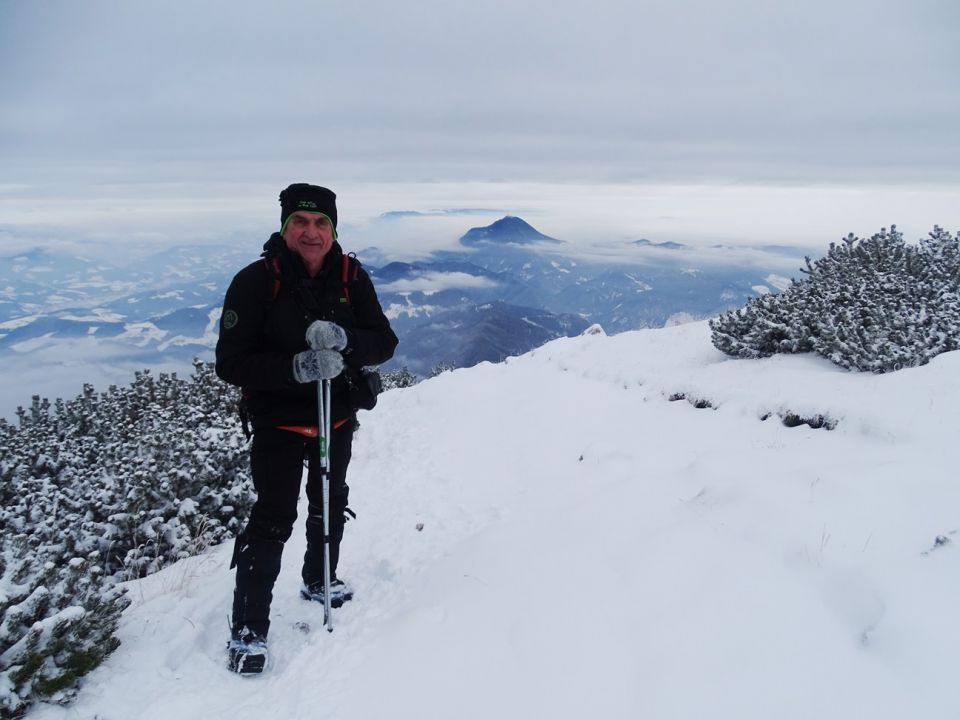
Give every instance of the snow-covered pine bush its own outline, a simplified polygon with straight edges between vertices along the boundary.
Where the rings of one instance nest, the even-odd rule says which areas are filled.
[[[26,535],[11,536],[5,533],[0,538],[0,719],[20,718],[36,698],[56,702],[68,702],[75,692],[78,679],[100,664],[119,644],[115,634],[121,613],[130,602],[120,586],[104,584],[102,571],[95,552],[88,558],[75,558],[63,563],[39,559],[34,539]]]
[[[794,280],[784,292],[753,299],[744,307],[711,320],[712,340],[717,349],[734,356],[752,358],[768,356],[778,352],[816,352],[843,367],[865,371],[884,372],[925,363],[939,353],[960,347],[960,257],[958,237],[937,227],[916,246],[906,244],[894,225],[864,240],[851,234],[840,244],[832,243],[826,256],[812,263],[807,257],[804,279]]]
[[[15,717],[37,698],[67,699],[78,678],[101,662],[118,645],[113,633],[126,601],[115,582],[141,576],[235,535],[253,500],[246,449],[236,414],[236,392],[216,377],[211,364],[194,362],[194,375],[188,382],[174,375],[138,373],[132,385],[97,394],[89,385],[75,400],[50,402],[35,397],[30,409],[18,409],[19,428],[0,420],[0,685],[0,717]]]
[[[414,375],[405,365],[398,370],[390,371],[381,371],[381,380],[384,391],[396,388],[410,387],[415,385],[420,382],[420,378]]]
[[[960,326],[960,232],[953,236],[936,225],[928,236],[920,241],[919,253],[925,265],[924,282],[917,288],[926,308],[932,308],[925,315],[921,326],[926,335],[925,342],[932,356],[958,347],[957,333]]]
[[[235,535],[249,510],[252,495],[246,447],[236,414],[234,390],[217,379],[210,364],[196,362],[190,382],[163,373],[156,379],[147,371],[137,373],[134,382],[127,388],[112,387],[99,395],[88,385],[77,399],[50,404],[35,397],[30,410],[19,410],[20,426],[5,437],[6,451],[0,467],[0,532],[29,534],[37,540],[37,553],[58,563],[99,551],[107,577],[125,580],[144,575]]]
[[[456,369],[456,365],[454,363],[446,361],[442,361],[433,366],[430,372],[430,378],[436,377],[446,372]]]

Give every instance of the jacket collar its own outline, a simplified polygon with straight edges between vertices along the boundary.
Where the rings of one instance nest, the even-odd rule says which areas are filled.
[[[282,274],[290,277],[298,281],[311,280],[300,257],[294,253],[290,251],[279,232],[274,232],[263,247],[262,257],[278,257]],[[332,275],[336,275],[336,268],[340,267],[343,250],[335,239],[325,259],[318,277],[311,279],[317,282],[324,282]]]

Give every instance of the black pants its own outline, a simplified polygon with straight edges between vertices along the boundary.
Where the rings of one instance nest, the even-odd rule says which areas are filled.
[[[232,564],[237,568],[232,620],[235,632],[247,628],[266,637],[269,627],[269,613],[274,585],[280,571],[283,545],[290,536],[296,518],[304,459],[309,463],[306,490],[309,511],[306,523],[307,550],[305,554],[302,575],[305,584],[322,582],[324,569],[323,545],[322,492],[318,441],[290,431],[268,428],[255,431],[251,455],[252,478],[258,496],[246,526],[237,538]],[[331,579],[335,579],[349,490],[345,480],[351,452],[355,421],[350,418],[344,425],[332,431],[330,450],[331,461],[329,510],[330,514],[330,549]]]

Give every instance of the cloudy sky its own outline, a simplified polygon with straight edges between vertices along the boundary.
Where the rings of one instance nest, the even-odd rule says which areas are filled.
[[[268,231],[277,221],[276,193],[288,182],[308,180],[339,190],[343,222],[360,226],[383,211],[481,207],[530,214],[550,235],[642,236],[690,241],[693,237],[827,242],[851,231],[868,233],[895,221],[917,238],[936,224],[960,228],[960,4],[953,0],[547,0],[290,2],[0,0],[0,229],[8,240],[75,229],[162,238],[187,226],[196,236]]]

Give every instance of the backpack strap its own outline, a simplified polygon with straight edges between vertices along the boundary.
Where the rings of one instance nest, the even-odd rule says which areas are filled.
[[[282,276],[280,263],[278,255],[264,255],[263,261],[267,271],[268,279],[267,297],[268,301],[268,310],[279,294],[282,284]],[[349,290],[349,284],[359,278],[360,264],[354,253],[342,254],[341,281],[344,301],[349,305],[351,301]]]
[[[341,280],[344,298],[347,304],[351,304],[351,300],[349,292],[349,283],[358,279],[359,275],[360,264],[354,253],[350,253],[342,255]]]
[[[264,263],[266,267],[270,284],[268,288],[268,298],[271,302],[277,299],[281,286],[281,271],[279,259],[276,255],[264,256]]]
[[[264,333],[270,325],[270,319],[275,301],[279,294],[281,287],[281,267],[279,259],[277,255],[264,253],[263,257],[263,261],[266,273],[265,299],[264,320]]]

